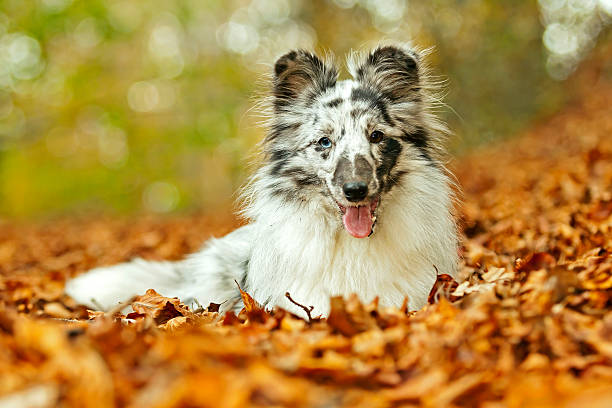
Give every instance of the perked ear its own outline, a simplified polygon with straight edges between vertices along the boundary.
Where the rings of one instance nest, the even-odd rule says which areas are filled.
[[[392,46],[382,46],[372,50],[361,64],[350,63],[352,76],[358,81],[373,86],[392,102],[399,102],[410,99],[414,99],[415,93],[420,90],[419,57],[414,51],[403,48]]]
[[[301,50],[296,50],[288,53],[279,58],[275,64],[274,69],[275,76],[273,81],[274,91],[274,105],[277,111],[290,104],[295,104],[297,99],[303,98],[307,100],[323,92],[329,88],[335,86],[338,75],[337,69],[333,66],[329,66],[315,55],[307,51]]]

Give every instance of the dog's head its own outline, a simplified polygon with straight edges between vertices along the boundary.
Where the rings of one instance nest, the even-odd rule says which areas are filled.
[[[372,234],[379,206],[394,189],[401,189],[404,176],[420,169],[437,166],[437,145],[432,134],[432,116],[429,112],[420,57],[415,51],[402,47],[380,46],[362,58],[354,57],[348,62],[352,80],[337,81],[338,73],[336,68],[313,54],[302,50],[289,52],[278,59],[274,67],[271,127],[264,144],[267,162],[262,169],[261,181],[268,193],[288,201],[320,201],[320,207],[342,223],[347,232],[360,239]]]

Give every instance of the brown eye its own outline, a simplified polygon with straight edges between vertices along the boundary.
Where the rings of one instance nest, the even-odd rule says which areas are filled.
[[[369,137],[369,141],[372,143],[379,143],[382,139],[384,135],[381,131],[376,130],[371,133]]]

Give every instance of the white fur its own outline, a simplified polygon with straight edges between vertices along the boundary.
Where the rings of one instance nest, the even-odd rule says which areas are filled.
[[[436,183],[431,183],[414,174],[406,188],[381,203],[379,224],[375,234],[365,239],[356,239],[334,224],[324,222],[325,218],[316,208],[298,208],[284,207],[270,202],[257,222],[250,266],[256,273],[248,273],[249,284],[255,299],[297,311],[285,298],[285,292],[290,292],[293,299],[305,305],[315,307],[314,313],[327,315],[330,296],[356,293],[362,301],[367,302],[379,296],[381,305],[400,306],[407,295],[411,310],[422,308],[436,278],[436,269],[454,276],[456,268],[456,241],[453,221],[448,216],[448,191],[443,179]]]

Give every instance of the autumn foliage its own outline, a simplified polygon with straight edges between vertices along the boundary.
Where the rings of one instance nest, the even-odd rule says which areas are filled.
[[[0,239],[0,406],[146,407],[341,406],[351,407],[426,406],[547,407],[609,407],[612,396],[612,89],[603,87],[520,138],[473,153],[457,162],[456,173],[465,193],[461,221],[465,234],[460,282],[441,275],[431,293],[429,305],[417,312],[380,307],[375,299],[364,305],[354,297],[332,298],[330,318],[303,320],[283,310],[264,311],[246,292],[242,294],[247,306],[238,314],[219,315],[213,303],[192,311],[175,299],[164,298],[152,290],[107,313],[87,311],[62,294],[64,279],[96,265],[115,263],[136,256],[158,259],[175,259],[197,248],[211,233],[222,234],[236,225],[234,221],[195,216],[176,219],[100,220],[63,220],[37,225],[2,224]]]

